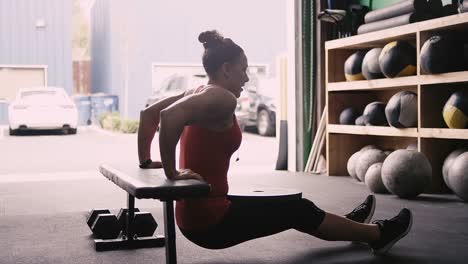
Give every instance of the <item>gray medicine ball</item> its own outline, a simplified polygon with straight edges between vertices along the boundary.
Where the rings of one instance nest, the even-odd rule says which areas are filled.
[[[363,147],[359,150],[362,151],[363,151],[371,149],[380,149],[375,145],[367,145]]]
[[[358,158],[355,166],[356,174],[360,181],[364,182],[366,173],[369,167],[375,163],[382,162],[384,161],[387,156],[382,150],[376,149],[371,149],[363,151],[359,158]]]
[[[448,171],[448,176],[450,184],[454,193],[461,199],[466,202],[468,201],[468,152],[464,152],[464,153],[460,155],[452,162],[451,166]]]
[[[362,116],[358,116],[355,120],[355,125],[362,126],[366,125],[365,124],[365,120],[367,120],[364,116],[360,115]]]
[[[385,112],[386,118],[388,122],[391,126],[399,128],[417,127],[417,96],[414,92],[408,91],[401,91],[392,96],[385,108]]]
[[[352,154],[348,160],[347,165],[347,170],[350,176],[354,179],[359,180],[356,175],[355,165],[357,160],[361,154],[361,153],[362,152],[358,151],[353,154]]]
[[[375,163],[371,166],[370,166],[365,175],[365,182],[368,187],[372,192],[377,193],[388,193],[387,189],[383,183],[381,175],[381,169],[383,164],[384,163],[380,162],[379,163]]]
[[[374,145],[367,145],[361,148],[361,149],[350,156],[347,163],[347,170],[349,174],[352,178],[357,180],[359,181],[361,180],[357,177],[355,167],[358,158],[359,158],[363,151],[370,149],[376,149],[378,148]]]
[[[387,124],[387,121],[385,115],[385,104],[382,102],[370,102],[365,108],[363,112],[363,116],[368,119],[364,119],[365,125],[379,126],[383,126]]]
[[[385,160],[382,167],[382,179],[385,186],[390,192],[402,198],[412,198],[424,192],[424,191],[430,184],[432,180],[432,168],[427,158],[422,153],[412,150],[400,149],[391,153]]]
[[[418,147],[416,143],[412,143],[410,144],[405,148],[408,150],[416,150],[417,152],[418,148]]]
[[[358,115],[354,108],[350,107],[345,109],[340,113],[339,119],[339,123],[345,125],[354,125],[355,123],[355,121],[358,116]]]
[[[444,181],[448,188],[452,190],[451,183],[450,185],[448,174],[449,169],[451,166],[454,160],[460,155],[467,151],[468,151],[468,150],[464,148],[460,148],[453,151],[446,157],[443,163],[442,172]]]
[[[383,78],[385,77],[382,72],[380,68],[379,61],[379,56],[382,50],[382,48],[373,48],[365,54],[362,64],[362,73],[364,77],[368,80],[374,79]]]

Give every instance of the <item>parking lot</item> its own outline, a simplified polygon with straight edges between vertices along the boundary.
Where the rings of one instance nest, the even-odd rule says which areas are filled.
[[[9,136],[7,127],[2,127],[0,135],[0,157],[2,164],[0,171],[0,215],[43,214],[83,211],[101,205],[105,207],[124,205],[126,199],[115,186],[111,185],[98,173],[98,166],[103,163],[124,163],[133,162],[138,165],[136,142],[136,134],[126,134],[110,132],[93,126],[79,128],[77,135],[62,135],[58,133],[37,133],[19,136]],[[243,141],[239,151],[234,154],[231,161],[230,172],[235,173],[274,170],[277,153],[276,140],[272,137],[262,137],[256,134],[243,132]],[[159,157],[157,137],[153,144],[152,156],[156,159]],[[147,201],[147,207],[159,206],[152,201]],[[99,196],[99,202],[91,197]],[[115,197],[120,197],[116,204]],[[238,153],[240,159],[236,161]]]

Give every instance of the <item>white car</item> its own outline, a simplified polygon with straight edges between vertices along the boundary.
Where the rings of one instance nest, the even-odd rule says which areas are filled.
[[[78,122],[78,112],[75,104],[62,87],[48,87],[42,87],[22,88],[18,90],[16,97],[9,106],[8,112],[10,132],[10,135],[15,135],[19,131],[33,129],[31,130],[42,129],[60,129],[66,134],[76,134]]]

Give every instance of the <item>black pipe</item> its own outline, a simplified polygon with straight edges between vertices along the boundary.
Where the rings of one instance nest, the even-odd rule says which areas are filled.
[[[287,120],[281,120],[280,123],[280,131],[279,136],[280,138],[278,155],[276,165],[276,170],[287,170],[288,164],[288,133]]]

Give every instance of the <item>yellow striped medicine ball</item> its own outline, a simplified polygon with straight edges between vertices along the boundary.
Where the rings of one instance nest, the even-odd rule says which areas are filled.
[[[364,80],[364,77],[361,71],[362,65],[363,60],[366,53],[366,51],[357,51],[347,58],[344,65],[344,69],[345,79],[348,81]]]
[[[414,75],[416,72],[416,49],[412,45],[405,41],[393,41],[384,46],[380,54],[379,59],[379,63],[382,73],[388,78],[392,78],[397,77]]]
[[[460,129],[468,128],[468,91],[458,91],[453,93],[447,101],[443,109],[443,117],[445,122],[449,128],[453,128]]]

